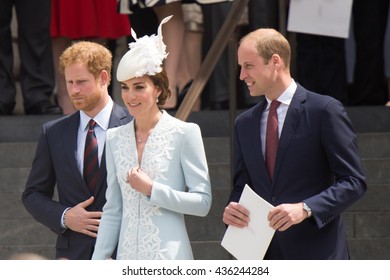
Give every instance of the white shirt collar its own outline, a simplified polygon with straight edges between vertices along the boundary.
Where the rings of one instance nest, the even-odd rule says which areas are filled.
[[[281,103],[286,105],[289,106],[296,91],[297,87],[297,85],[293,78],[292,81],[290,85],[288,87],[277,99]],[[266,97],[267,103],[268,103],[267,108],[269,108],[271,101],[270,99]]]
[[[109,122],[113,106],[113,102],[110,96],[109,101],[103,109],[93,118],[98,125],[104,130],[108,130]],[[86,114],[82,111],[80,109],[80,130],[85,131],[91,118]]]

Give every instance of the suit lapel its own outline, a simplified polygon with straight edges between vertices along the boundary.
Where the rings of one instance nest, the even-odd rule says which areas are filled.
[[[111,128],[120,126],[129,122],[130,118],[127,117],[130,116],[126,113],[125,109],[115,103],[114,103],[110,118],[108,127]]]
[[[255,147],[255,154],[260,155],[258,158],[260,159],[260,164],[258,165],[263,167],[265,172],[267,173],[265,165],[265,161],[262,149],[261,130],[260,132],[261,126],[261,121],[262,115],[266,107],[267,103],[266,99],[264,97],[264,99],[260,104],[260,106],[252,113],[255,115],[251,118],[257,122],[252,126],[255,128],[255,137],[252,137],[253,141],[254,141],[252,146]]]
[[[259,131],[258,135],[259,135],[258,145],[256,146],[259,150],[261,162],[260,161],[258,166],[261,168],[260,173],[261,175],[262,173],[262,178],[266,178],[267,182],[270,185],[268,186],[272,186],[272,181],[269,175],[265,162],[265,158],[262,151],[262,145],[260,126],[261,128],[260,121],[258,124]],[[261,104],[259,115],[260,120],[261,119],[265,109],[267,108],[267,102],[265,98],[264,97],[264,101]],[[266,125],[268,124],[265,124],[264,130],[265,129],[264,133],[266,134]]]
[[[252,112],[250,118],[242,123],[244,129],[241,131],[245,133],[240,141],[244,147],[253,147],[253,148],[248,155],[249,160],[248,161],[256,167],[256,172],[252,173],[254,176],[263,181],[263,178],[267,178],[269,184],[271,184],[265,164],[264,157],[262,151],[261,128],[261,122],[262,114],[266,107],[267,103],[266,98],[254,107]],[[257,191],[259,194],[260,192],[258,189]]]
[[[298,87],[289,107],[287,113],[284,123],[281,135],[278,146],[278,150],[275,165],[274,178],[276,182],[278,176],[279,170],[286,152],[291,141],[295,136],[296,131],[304,109],[304,104],[306,100],[306,94],[302,87],[298,85]]]

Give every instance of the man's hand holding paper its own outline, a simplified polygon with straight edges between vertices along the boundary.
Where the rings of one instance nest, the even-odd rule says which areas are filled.
[[[240,199],[239,203],[231,202],[224,212],[223,221],[229,226],[220,244],[236,258],[241,260],[250,260],[263,259],[275,231],[270,225],[268,220],[268,216],[270,212],[274,207],[258,195],[247,185],[246,185]]]

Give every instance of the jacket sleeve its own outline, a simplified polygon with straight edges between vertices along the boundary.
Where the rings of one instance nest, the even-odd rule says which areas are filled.
[[[67,206],[61,204],[57,201],[53,200],[55,186],[56,182],[55,171],[53,165],[47,131],[44,125],[40,136],[32,166],[22,197],[22,201],[26,209],[34,218],[34,219],[43,224],[58,234],[64,231],[61,227],[61,218],[62,214],[67,207]]]
[[[207,162],[202,138],[199,126],[195,124],[188,124],[181,147],[174,147],[180,150],[179,158],[175,158],[171,160],[180,160],[183,174],[188,191],[184,191],[176,190],[164,184],[154,181],[153,184],[152,194],[150,198],[150,202],[164,208],[180,213],[199,216],[203,216],[207,215],[210,209],[212,201],[211,187]]]
[[[331,169],[335,177],[334,183],[320,193],[305,200],[308,205],[313,211],[314,218],[319,228],[326,225],[364,195],[367,188],[365,181],[365,177],[358,149],[357,138],[352,125],[341,103],[335,100],[331,100],[327,105],[322,113],[321,122],[321,141]]]

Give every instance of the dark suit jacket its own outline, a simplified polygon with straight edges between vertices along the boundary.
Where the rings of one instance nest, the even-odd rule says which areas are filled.
[[[25,190],[22,195],[22,200],[26,208],[37,221],[43,224],[59,235],[56,244],[56,258],[79,259],[91,259],[96,239],[68,229],[64,231],[60,224],[62,214],[67,207],[72,207],[87,199],[92,195],[95,199],[92,205],[86,209],[90,211],[101,211],[105,203],[105,192],[107,187],[105,157],[103,152],[100,166],[101,174],[98,185],[92,194],[89,190],[78,168],[76,156],[77,144],[77,136],[81,114],[77,113],[50,122],[43,125],[43,130],[38,143],[35,156],[30,174],[26,184]],[[126,109],[114,103],[109,123],[109,128],[120,126],[129,122],[131,118]],[[53,199],[55,191],[57,185],[58,201]]]
[[[276,231],[269,250],[280,249],[276,254],[276,258],[289,259],[348,259],[349,255],[341,215],[345,209],[360,198],[366,191],[365,177],[358,151],[356,135],[349,119],[341,103],[331,97],[310,92],[299,85],[288,110],[279,142],[273,180],[271,181],[266,169],[261,149],[260,126],[260,119],[263,111],[266,107],[266,100],[260,103],[238,116],[236,120],[234,144],[234,185],[229,201],[238,201],[242,192],[244,185],[248,184],[256,193],[275,206],[284,203],[296,203],[305,201],[312,210],[313,216],[283,232]]]

